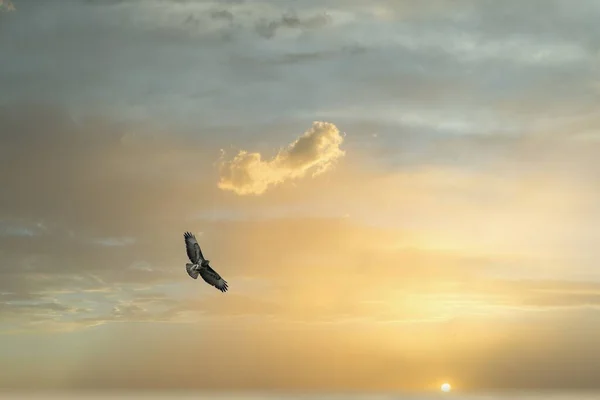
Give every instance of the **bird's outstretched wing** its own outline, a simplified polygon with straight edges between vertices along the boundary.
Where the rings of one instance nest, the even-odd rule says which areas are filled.
[[[198,270],[195,268],[194,264],[187,263],[186,266],[186,270],[189,276],[194,279],[197,279],[198,275]]]
[[[215,287],[222,292],[226,292],[228,289],[228,285],[226,281],[222,279],[220,275],[209,266],[200,268],[199,272],[201,277],[209,284]]]
[[[193,264],[198,264],[204,260],[200,247],[194,235],[189,232],[184,232],[184,238],[186,246],[186,250],[188,257]]]

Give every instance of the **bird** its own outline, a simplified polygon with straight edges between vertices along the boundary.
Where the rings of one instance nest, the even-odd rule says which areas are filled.
[[[189,276],[196,280],[199,274],[202,277],[204,281],[213,286],[222,292],[226,292],[228,289],[228,283],[209,265],[210,261],[204,258],[202,252],[195,235],[189,232],[184,232],[184,238],[187,255],[191,262],[192,263],[186,263],[186,270]]]

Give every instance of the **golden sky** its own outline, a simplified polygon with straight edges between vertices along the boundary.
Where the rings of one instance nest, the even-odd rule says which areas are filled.
[[[0,54],[10,55],[0,73],[0,183],[0,387],[75,389],[96,388],[268,389],[341,391],[434,390],[447,380],[458,390],[597,388],[600,363],[600,272],[596,253],[600,215],[597,47],[598,4],[582,1],[565,9],[566,2],[457,2],[451,9],[446,2],[332,1],[322,3],[135,0],[109,2],[75,0],[32,3],[13,1],[14,11],[0,14]],[[194,231],[210,264],[228,281],[230,290],[224,294],[185,273],[184,231]],[[543,15],[553,21],[552,30],[541,21]]]

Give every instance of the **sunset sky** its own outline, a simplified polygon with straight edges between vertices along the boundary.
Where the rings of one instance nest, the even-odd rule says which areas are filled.
[[[496,389],[600,389],[600,23],[600,1],[505,0],[499,1],[301,0],[0,0],[0,387],[74,390],[92,388],[276,389],[294,391],[348,391],[429,390],[449,381],[457,391]],[[230,285],[227,294],[187,275],[183,232],[195,232],[205,256]]]

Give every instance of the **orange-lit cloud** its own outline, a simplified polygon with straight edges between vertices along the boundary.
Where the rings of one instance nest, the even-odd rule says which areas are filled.
[[[311,170],[315,176],[328,170],[336,160],[345,155],[344,151],[339,148],[344,138],[335,125],[327,122],[314,122],[311,128],[285,149],[281,149],[272,160],[263,160],[262,155],[256,152],[252,153],[241,151],[231,160],[221,163],[219,188],[232,191],[239,195],[259,195],[263,193],[271,186],[280,184],[287,180],[304,177]]]

